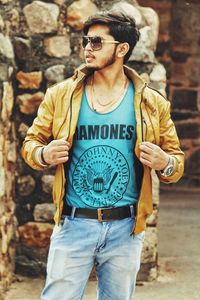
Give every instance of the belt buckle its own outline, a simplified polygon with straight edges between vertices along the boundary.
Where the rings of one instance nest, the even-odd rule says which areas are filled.
[[[98,221],[101,222],[107,222],[111,220],[111,218],[109,219],[110,218],[106,219],[106,217],[104,220],[103,215],[103,211],[111,209],[111,207],[107,207],[105,208],[99,208],[97,209]]]
[[[98,220],[99,222],[103,222],[102,215],[103,217],[102,208],[98,208],[97,210]]]

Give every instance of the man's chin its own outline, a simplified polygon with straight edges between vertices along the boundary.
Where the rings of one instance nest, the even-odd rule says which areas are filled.
[[[87,63],[86,61],[86,65],[88,69],[95,71],[95,70],[99,70],[99,67],[98,66],[91,63]]]

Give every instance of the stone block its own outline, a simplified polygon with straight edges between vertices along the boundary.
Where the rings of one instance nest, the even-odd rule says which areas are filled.
[[[0,197],[3,197],[5,194],[6,189],[5,186],[6,185],[5,180],[5,172],[3,167],[1,165],[0,170],[0,183],[1,181],[0,188]]]
[[[196,151],[192,153],[186,161],[185,164],[185,174],[190,176],[192,175],[195,179],[195,177],[200,179],[200,149],[197,149]]]
[[[9,120],[12,114],[13,107],[14,101],[13,88],[11,83],[9,82],[3,82],[3,91],[2,104],[2,108],[1,115],[2,119],[4,122]]]
[[[195,147],[199,147],[200,145],[200,137],[192,141],[192,145]]]
[[[9,22],[12,29],[13,30],[18,30],[20,21],[19,11],[16,9],[14,8],[10,10],[8,14]]]
[[[20,256],[16,256],[15,263],[15,273],[25,276],[34,277],[38,277],[38,275],[43,275],[43,277],[46,273],[46,264],[38,260],[31,260],[26,257],[27,256],[22,255]]]
[[[189,5],[185,6],[180,0],[175,2],[173,5],[172,14],[173,29],[171,39],[172,51],[184,52],[188,53],[193,54],[199,55],[199,39],[200,25],[199,20],[200,10],[200,6],[190,2],[189,0]],[[187,26],[185,26],[185,20],[187,20]]]
[[[170,77],[171,84],[181,86],[181,85],[185,86],[189,86],[198,87],[200,84],[200,67],[199,69],[200,63],[200,56],[191,56],[193,57],[189,57],[185,63],[181,63],[173,62],[173,64],[171,64],[171,79]]]
[[[181,139],[180,142],[181,147],[182,151],[185,151],[191,148],[191,140],[189,139]]]
[[[58,22],[59,10],[58,5],[49,3],[45,3],[41,1],[33,1],[32,3],[25,6],[23,10],[28,26],[31,32],[31,33],[35,34],[40,33],[50,33],[55,32],[58,28]]]
[[[45,193],[51,193],[52,191],[52,190],[54,179],[55,178],[54,175],[43,175],[41,179],[42,183],[42,188]]]
[[[26,73],[22,71],[19,71],[16,75],[16,77],[19,82],[19,88],[24,89],[38,89],[40,87],[42,80],[42,73],[41,71],[37,72],[34,72]]]
[[[25,276],[30,276],[30,277],[34,276],[38,277],[38,275],[45,275],[46,271],[46,265],[49,247],[48,246],[43,248],[33,247],[27,247],[19,243],[18,242],[16,251],[15,268],[15,272]]]
[[[56,83],[61,81],[65,79],[65,65],[55,65],[50,67],[45,71],[44,75],[47,80],[52,83]]]
[[[140,12],[141,12],[147,26],[150,26],[152,29],[151,37],[152,39],[152,43],[156,45],[158,40],[159,28],[159,19],[158,15],[155,10],[149,7],[139,7]],[[134,18],[134,15],[133,16]]]
[[[156,279],[158,274],[158,271],[156,263],[141,263],[141,266],[137,277],[137,281],[141,281],[145,282],[148,281],[152,281]]]
[[[142,253],[141,259],[142,263],[155,263],[157,258],[157,238],[158,240],[157,233],[157,228],[153,227],[147,227],[145,233],[145,238]]]
[[[18,198],[17,200],[20,201],[16,204],[16,207],[15,212],[19,225],[20,225],[24,224],[30,221],[33,221],[33,214],[34,200],[36,201],[38,200],[33,199],[32,194],[29,198],[29,195],[27,198],[23,198],[18,195],[17,194]],[[28,203],[23,203],[26,201],[28,201]],[[20,202],[21,200],[21,203],[18,203]],[[36,196],[35,198],[37,199]]]
[[[196,111],[188,111],[184,110],[186,111],[180,110],[182,111],[178,110],[174,110],[171,112],[171,116],[174,121],[179,121],[183,120],[183,121],[188,119],[192,119],[195,118],[200,117],[200,112]]]
[[[153,36],[152,34],[152,30],[150,26],[145,26],[139,30],[140,32],[140,38],[133,51],[132,55],[131,55],[129,60],[132,61],[138,61],[147,63],[148,62],[155,63],[155,57],[154,52],[156,45],[154,42]]]
[[[24,246],[29,247],[36,247],[41,248],[46,247],[49,245],[50,241],[50,237],[52,233],[53,228],[53,224],[45,223],[28,222],[28,223],[18,227],[19,236],[19,240]]]
[[[160,182],[156,173],[155,170],[153,170],[151,171],[152,183],[152,193],[153,205],[157,207],[159,204],[159,192]]]
[[[1,5],[2,4],[6,4],[12,1],[13,0],[0,0]]]
[[[17,243],[16,246],[16,254],[17,256],[21,256],[23,255],[29,259],[32,260],[40,261],[46,263],[47,259],[48,252],[49,246],[40,248],[36,247],[27,247],[19,243]]]
[[[26,124],[22,123],[19,125],[18,132],[19,132],[22,139],[24,139],[26,136],[27,132],[29,128]]]
[[[11,142],[10,139],[8,142],[7,140],[6,147],[5,146],[7,161],[13,163],[13,164],[15,163],[17,158],[16,155],[17,157],[16,152],[16,145],[15,141]]]
[[[0,63],[0,81],[7,81],[8,79],[8,65],[3,63]]]
[[[157,225],[158,215],[158,208],[154,208],[153,211],[153,213],[148,217],[146,222],[147,226],[155,226]]]
[[[62,6],[66,1],[64,0],[53,0],[55,4]]]
[[[3,133],[3,126],[0,122],[0,168],[3,168],[4,162],[4,149],[5,137]]]
[[[129,15],[134,18],[137,26],[140,27],[144,26],[144,20],[142,15],[138,7],[134,7],[134,6],[126,2],[121,1],[113,5],[111,9],[113,10],[122,12]]]
[[[188,89],[184,89],[176,89],[173,91],[172,100],[172,109],[177,109],[184,110],[184,109],[193,111],[198,109],[197,106],[197,98],[198,94],[197,90]]]
[[[25,114],[28,115],[36,113],[38,108],[44,97],[44,93],[40,92],[38,92],[34,94],[30,94],[26,93],[21,95],[18,95],[16,100],[19,105],[20,111]]]
[[[183,63],[187,62],[187,60],[190,56],[191,58],[191,53],[187,53],[183,50],[185,49],[183,47],[182,51],[171,51],[171,57],[173,61],[179,63]]]
[[[9,36],[4,36],[1,32],[0,34],[0,56],[4,56],[6,58],[13,60],[14,58],[14,52],[12,44],[10,39]]]
[[[198,117],[197,119],[184,121],[179,121],[175,123],[177,133],[180,139],[191,139],[198,138],[200,134],[200,123]]]
[[[159,81],[167,83],[166,82],[166,71],[163,65],[161,64],[156,64],[153,69],[151,73],[150,74],[150,81],[152,82],[156,81],[160,82]]]
[[[31,53],[32,51],[31,49],[31,45],[30,40],[23,38],[19,37],[15,37],[14,40],[14,45],[15,53],[18,58],[19,59],[23,59],[23,60],[32,58],[31,57]]]
[[[19,195],[23,196],[27,196],[31,195],[31,194],[34,190],[36,185],[35,181],[31,175],[28,175],[24,176],[19,176],[17,179],[17,186],[19,194]]]
[[[1,15],[0,16],[0,30],[3,30],[4,26],[4,21]]]
[[[34,215],[34,220],[37,222],[51,222],[53,219],[55,211],[55,205],[53,204],[46,203],[42,204],[37,204],[35,207],[33,215]]]
[[[45,52],[48,56],[55,57],[59,58],[64,57],[70,56],[71,53],[70,42],[69,38],[66,34],[65,36],[56,36],[48,38],[44,40],[44,48]]]
[[[170,29],[171,17],[172,1],[170,0],[161,1],[155,0],[138,0],[138,3],[143,6],[147,7],[151,7],[152,9],[156,11],[159,16],[160,25],[159,28],[159,41],[165,42],[169,40],[170,38]]]
[[[74,1],[67,9],[67,16],[66,23],[77,30],[79,30],[78,31],[83,29],[83,25],[90,15],[96,14],[98,11],[98,10],[95,4],[90,0],[77,0],[79,1]]]

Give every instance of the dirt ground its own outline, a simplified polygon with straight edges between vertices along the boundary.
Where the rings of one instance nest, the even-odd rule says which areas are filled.
[[[136,294],[133,300],[167,300],[171,299],[178,300],[200,300],[200,209],[200,194],[188,190],[180,192],[162,192],[161,195],[158,230],[159,240],[158,248],[159,256],[159,275],[157,280],[153,282],[140,284],[136,288]],[[43,279],[39,278],[29,278],[18,276],[18,280],[11,287],[6,295],[5,300],[39,300],[39,295],[44,283]],[[84,299],[85,300],[96,300],[96,282],[89,282]]]

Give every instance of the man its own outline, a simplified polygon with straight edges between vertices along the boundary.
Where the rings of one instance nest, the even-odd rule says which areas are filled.
[[[74,76],[48,89],[44,99],[38,111],[38,115],[28,133],[23,145],[22,153],[25,160],[32,168],[43,170],[57,164],[53,193],[53,199],[56,205],[55,226],[52,235],[48,259],[46,284],[41,296],[42,300],[74,300],[82,299],[87,281],[95,263],[98,280],[98,299],[129,300],[133,297],[137,274],[139,269],[146,217],[152,213],[152,200],[151,169],[155,169],[160,180],[167,183],[175,182],[183,175],[183,153],[180,149],[174,125],[170,117],[170,104],[156,91],[148,87],[134,70],[124,66],[139,38],[139,34],[133,19],[123,14],[110,11],[98,14],[89,18],[84,25],[84,34],[82,41],[86,65],[79,68]]]

